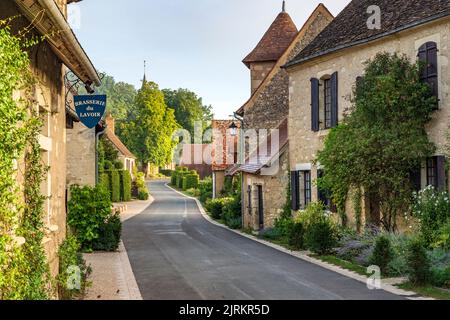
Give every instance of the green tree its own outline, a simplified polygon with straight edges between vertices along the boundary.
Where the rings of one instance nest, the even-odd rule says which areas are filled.
[[[420,65],[411,63],[406,57],[395,54],[382,53],[366,63],[364,76],[354,89],[351,107],[342,124],[332,130],[326,140],[323,151],[319,152],[317,160],[324,168],[325,176],[318,181],[319,187],[331,190],[336,203],[342,206],[351,188],[361,188],[377,209],[371,216],[371,222],[375,224],[381,223],[386,230],[395,230],[397,213],[403,210],[408,210],[411,198],[411,185],[409,176],[412,170],[420,166],[422,161],[434,152],[435,147],[429,140],[425,130],[425,124],[429,121],[436,102],[428,86],[420,81]]]
[[[202,98],[200,98],[193,92],[186,89],[180,89],[176,90],[164,89],[163,92],[167,106],[174,110],[176,119],[182,128],[190,132],[191,136],[194,137],[194,126],[196,121],[203,121],[203,130],[210,126],[209,122],[213,119],[212,111],[212,107],[210,106],[203,105]]]
[[[125,144],[129,146],[143,164],[145,168],[148,163],[159,166],[164,166],[171,161],[175,143],[172,139],[172,135],[179,126],[175,119],[174,110],[167,107],[164,99],[164,95],[159,89],[158,85],[153,82],[145,82],[142,87],[138,92],[133,109],[129,112],[128,121],[121,124],[122,137]]]

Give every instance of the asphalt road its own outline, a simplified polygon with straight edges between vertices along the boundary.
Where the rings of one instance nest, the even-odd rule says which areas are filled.
[[[166,187],[164,182],[151,182],[150,187],[155,200],[151,206],[141,214],[124,223],[123,238],[140,291],[145,300],[274,300],[334,300],[349,299],[353,300],[396,299],[402,298],[381,290],[368,290],[365,284],[335,273],[258,243],[212,224],[203,218],[194,201],[184,197]]]

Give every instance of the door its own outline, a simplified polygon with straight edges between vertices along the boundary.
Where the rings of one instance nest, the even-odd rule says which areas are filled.
[[[259,221],[259,229],[262,230],[264,229],[264,213],[263,194],[263,186],[259,185],[258,188],[258,203]]]

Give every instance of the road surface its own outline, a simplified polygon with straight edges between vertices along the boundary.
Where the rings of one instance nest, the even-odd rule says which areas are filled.
[[[322,300],[361,299],[367,300],[380,299],[400,299],[400,297],[381,290],[368,290],[365,284],[296,258],[212,224],[203,218],[194,201],[175,192],[165,186],[165,182],[155,181],[150,184],[151,193],[155,199],[154,203],[142,213],[124,223],[123,238],[138,285],[144,300],[279,300]]]

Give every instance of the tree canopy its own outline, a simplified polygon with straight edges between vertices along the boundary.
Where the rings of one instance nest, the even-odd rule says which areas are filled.
[[[170,90],[172,89],[163,89],[166,104],[175,111],[175,116],[180,126],[190,132],[192,138],[194,135],[194,127],[196,121],[201,121],[203,124],[203,129],[207,128],[213,117],[212,112],[212,107],[210,106],[203,105],[202,98],[200,98],[193,92],[186,89]]]
[[[158,85],[153,82],[145,82],[137,94],[133,108],[128,112],[127,121],[120,123],[121,137],[126,145],[127,145],[144,165],[149,163],[159,166],[163,166],[171,162],[172,155],[175,144],[172,140],[172,136],[174,132],[179,126],[175,119],[174,110],[167,107],[164,100],[164,95],[159,89]]]
[[[320,188],[331,190],[337,205],[343,206],[351,188],[363,190],[366,197],[372,200],[379,209],[370,222],[376,224],[381,222],[386,229],[391,230],[396,229],[396,215],[401,210],[408,210],[412,187],[409,176],[413,170],[419,167],[424,159],[433,154],[435,147],[429,140],[424,126],[430,119],[437,100],[432,95],[429,87],[420,81],[420,65],[411,63],[407,57],[394,54],[382,53],[366,63],[364,75],[354,88],[351,107],[342,124],[332,130],[326,139],[324,149],[318,154],[317,161],[324,168],[324,175],[318,182]]]

